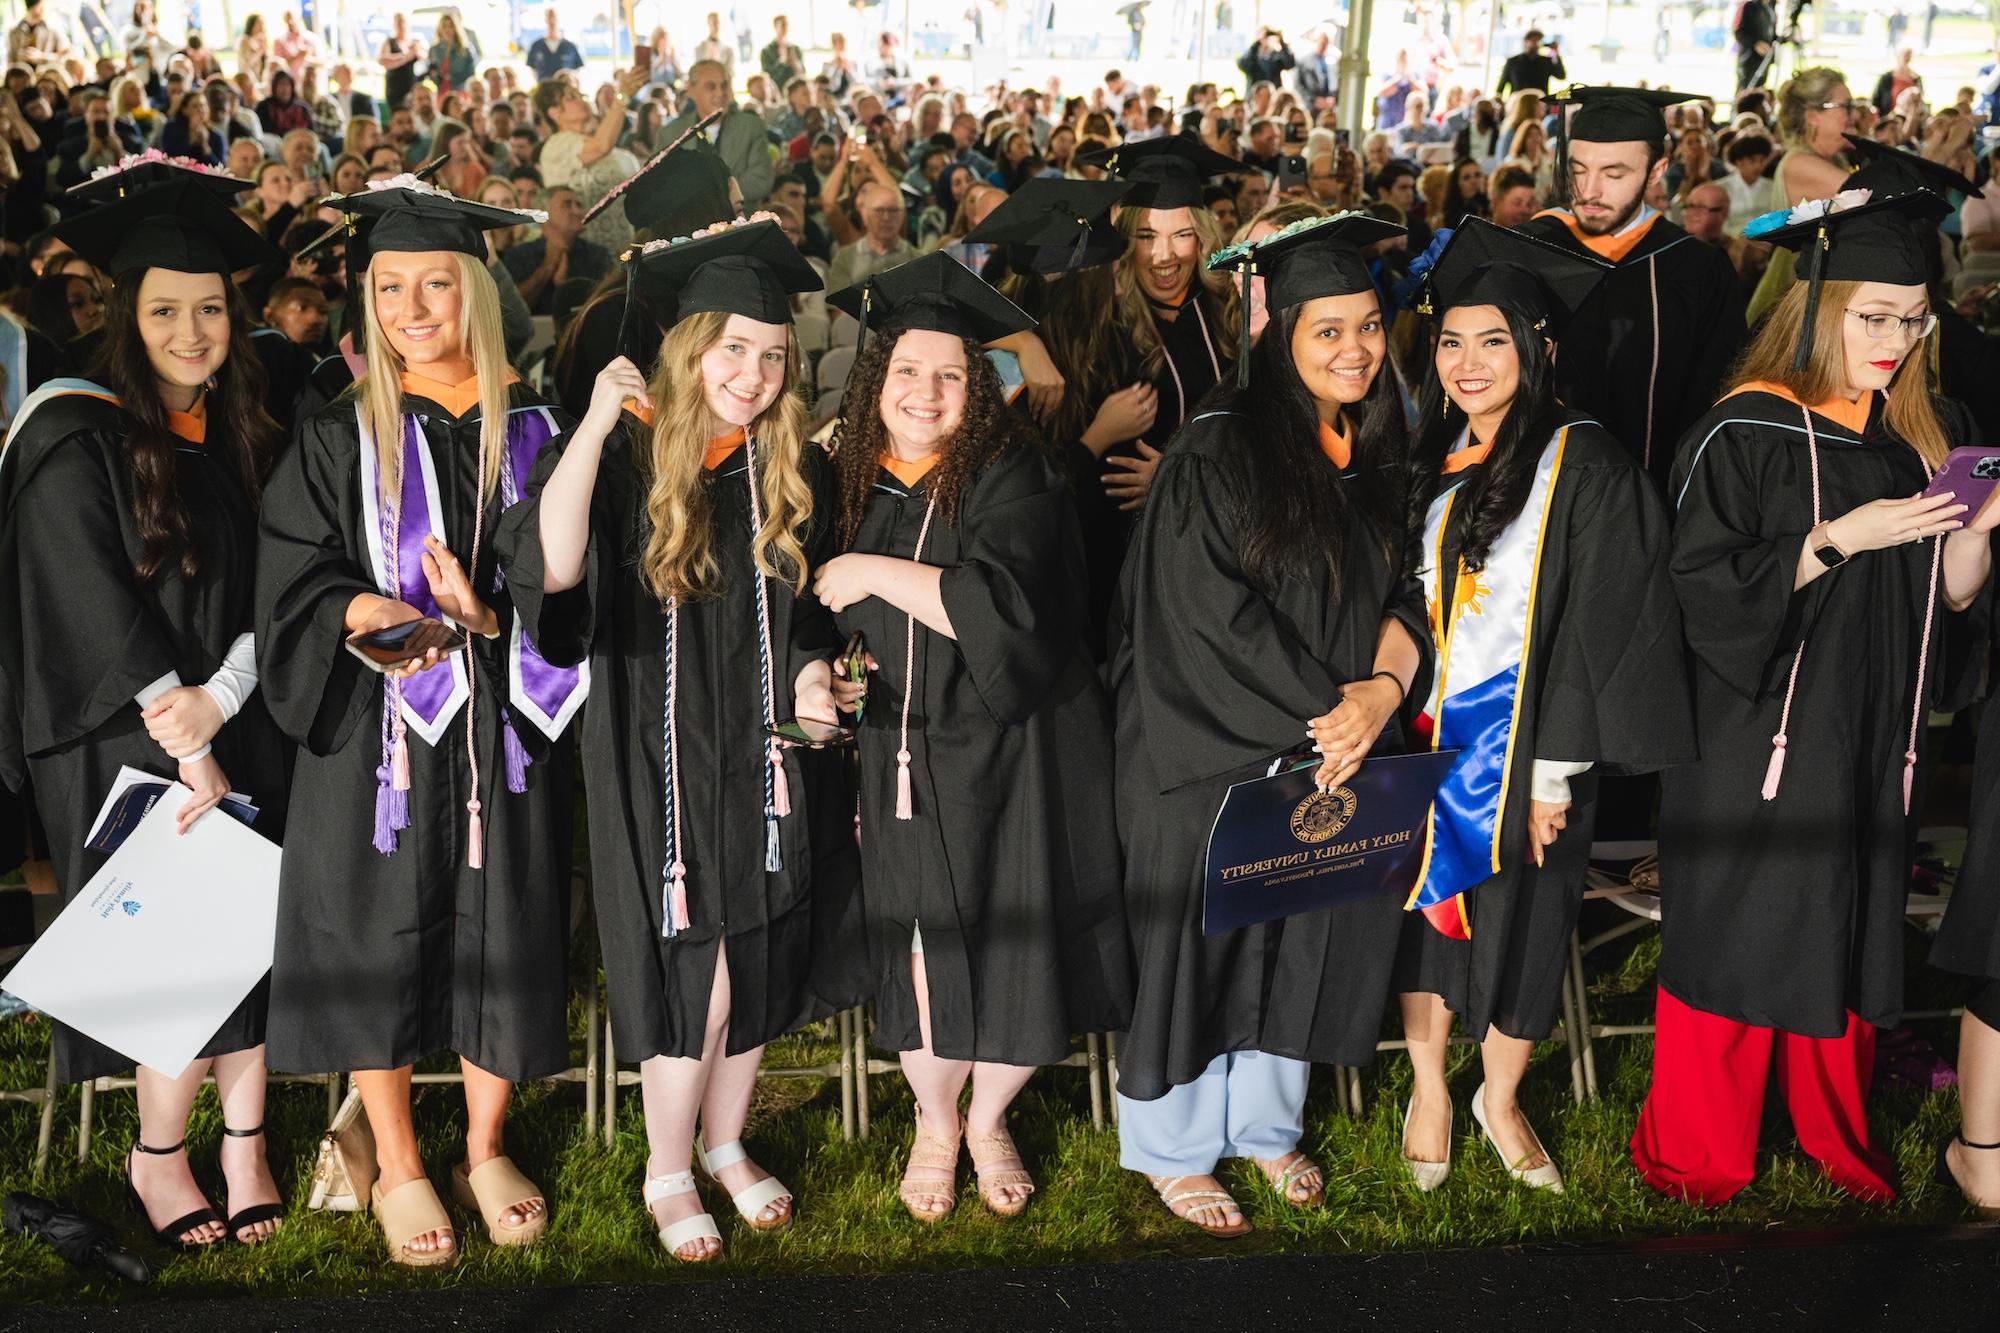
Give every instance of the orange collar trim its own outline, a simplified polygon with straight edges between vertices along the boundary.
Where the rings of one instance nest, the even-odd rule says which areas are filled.
[[[1349,434],[1323,421],[1318,426],[1320,448],[1327,458],[1339,468],[1345,471],[1351,464],[1352,440]],[[1340,424],[1345,425],[1344,417]]]
[[[196,400],[192,411],[184,412],[168,410],[167,415],[168,428],[177,437],[189,443],[200,445],[205,443],[206,427],[206,395]]]
[[[654,408],[642,405],[635,399],[626,399],[622,405],[623,410],[650,428],[654,423]]]
[[[899,460],[885,450],[879,456],[880,465],[906,487],[914,487],[922,481],[938,462],[939,454],[935,452],[920,460]]]
[[[1441,475],[1450,476],[1486,461],[1493,448],[1491,443],[1470,445],[1446,456],[1441,467]]]
[[[745,429],[740,427],[733,431],[709,441],[704,447],[704,469],[715,470],[742,446],[747,438]]]
[[[1642,222],[1616,234],[1593,235],[1584,233],[1573,214],[1563,209],[1549,209],[1535,215],[1539,218],[1554,218],[1564,225],[1579,244],[1598,256],[1614,264],[1622,261],[1648,233],[1661,214],[1653,213]]]
[[[1809,405],[1809,410],[1858,435],[1864,434],[1873,409],[1874,393],[1871,389],[1852,403],[1836,397],[1817,404]],[[1724,398],[1752,392],[1763,392],[1806,407],[1791,389],[1777,382],[1752,381],[1737,385]]]
[[[405,369],[400,376],[401,387],[405,393],[421,397],[437,403],[455,418],[462,417],[479,403],[479,381],[476,374],[454,384],[433,379]],[[505,382],[510,385],[519,381],[519,376],[510,368],[507,373]]]

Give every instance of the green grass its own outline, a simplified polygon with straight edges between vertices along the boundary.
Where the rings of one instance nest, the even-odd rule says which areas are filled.
[[[295,1211],[273,1243],[169,1261],[150,1296],[357,1293],[461,1284],[490,1286],[892,1272],[1155,1256],[1362,1251],[1558,1240],[1572,1241],[1842,1224],[1907,1224],[1960,1219],[1960,1204],[1928,1180],[1933,1145],[1956,1121],[1956,1096],[1883,1088],[1870,1104],[1874,1137],[1895,1157],[1905,1189],[1896,1205],[1876,1209],[1853,1202],[1821,1179],[1779,1113],[1768,1115],[1758,1180],[1730,1205],[1711,1214],[1660,1197],[1639,1182],[1625,1147],[1649,1076],[1650,1042],[1627,1038],[1598,1044],[1602,1100],[1578,1109],[1571,1102],[1565,1049],[1556,1041],[1540,1047],[1523,1092],[1526,1109],[1567,1175],[1568,1193],[1556,1198],[1513,1186],[1472,1128],[1464,1104],[1480,1076],[1470,1047],[1452,1051],[1460,1135],[1452,1178],[1435,1195],[1418,1195],[1398,1166],[1398,1119],[1408,1087],[1407,1063],[1393,1054],[1364,1076],[1369,1112],[1359,1121],[1334,1110],[1331,1078],[1316,1080],[1305,1147],[1327,1168],[1327,1206],[1312,1213],[1287,1209],[1252,1169],[1232,1163],[1223,1172],[1257,1229],[1241,1241],[1212,1241],[1166,1215],[1139,1177],[1118,1167],[1115,1136],[1092,1133],[1082,1070],[1045,1071],[1018,1101],[1014,1130],[1041,1187],[1025,1217],[1009,1222],[986,1213],[965,1174],[959,1209],[938,1227],[909,1220],[895,1194],[913,1106],[897,1076],[874,1078],[872,1139],[843,1143],[837,1082],[797,1080],[761,1084],[747,1137],[755,1156],[797,1191],[799,1221],[783,1234],[752,1235],[708,1189],[727,1247],[723,1263],[687,1268],[661,1254],[637,1194],[646,1153],[636,1089],[621,1089],[616,1144],[608,1150],[582,1127],[582,1088],[551,1084],[522,1088],[509,1134],[515,1159],[549,1191],[556,1212],[546,1241],[527,1251],[497,1249],[473,1234],[457,1267],[441,1275],[388,1269],[371,1219]],[[29,1188],[64,1197],[113,1222],[137,1245],[146,1242],[122,1195],[121,1155],[136,1123],[130,1094],[100,1095],[98,1136],[87,1164],[74,1162],[75,1093],[66,1093],[60,1109],[56,1159],[39,1185],[30,1180],[37,1108],[0,1103],[0,1192]],[[272,1153],[288,1198],[302,1200],[325,1109],[323,1089],[285,1084],[271,1092]],[[8,1236],[0,1240],[0,1290],[16,1301],[99,1299],[131,1293],[77,1276],[45,1249]],[[1592,979],[1596,1010],[1635,1018],[1646,1011],[1656,936],[1604,959]],[[417,1122],[436,1178],[455,1160],[456,1089],[432,1086],[418,1091]],[[32,1017],[0,1029],[0,1078],[8,1087],[39,1086],[47,1029]],[[220,1189],[213,1165],[219,1122],[212,1094],[203,1094],[189,1139],[204,1184]],[[818,1063],[832,1056],[831,1032],[809,1030],[772,1048],[772,1064]],[[1924,1027],[1949,1055],[1951,1024]],[[1913,991],[1946,983],[1913,968]]]

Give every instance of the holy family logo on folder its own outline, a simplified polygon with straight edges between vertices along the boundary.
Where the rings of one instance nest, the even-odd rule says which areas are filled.
[[[1202,931],[1212,934],[1392,892],[1406,896],[1412,886],[1431,800],[1458,758],[1457,750],[1371,758],[1344,785],[1322,792],[1315,784],[1316,757],[1275,774],[1232,785],[1216,817],[1207,849]]]

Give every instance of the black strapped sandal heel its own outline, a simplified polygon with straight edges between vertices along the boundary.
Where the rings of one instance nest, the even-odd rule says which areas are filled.
[[[282,1202],[254,1204],[228,1216],[226,1222],[229,1240],[248,1245],[258,1245],[269,1239],[250,1241],[240,1241],[238,1233],[242,1230],[267,1221],[282,1221],[286,1209]],[[265,1127],[261,1124],[250,1129],[236,1129],[225,1126],[221,1131],[225,1136],[237,1138],[257,1137],[263,1135]]]
[[[1941,1184],[1956,1192],[1980,1219],[1988,1221],[2000,1221],[2000,1207],[1974,1203],[1966,1196],[1964,1188],[1951,1171],[1947,1155],[1950,1145],[1955,1142],[1969,1150],[2000,1150],[2000,1143],[1972,1143],[1963,1139],[1962,1126],[1940,1143],[1935,1162],[1934,1177]]]
[[[226,1236],[210,1242],[190,1242],[180,1239],[182,1233],[210,1224],[222,1225],[224,1220],[213,1207],[202,1208],[179,1218],[162,1227],[154,1227],[145,1203],[131,1180],[130,1156],[128,1152],[127,1191],[133,1206],[158,1243],[167,1248],[186,1253],[197,1253],[211,1250],[222,1244]],[[134,1138],[130,1152],[164,1156],[183,1151],[186,1138],[168,1147],[154,1147],[146,1145]]]

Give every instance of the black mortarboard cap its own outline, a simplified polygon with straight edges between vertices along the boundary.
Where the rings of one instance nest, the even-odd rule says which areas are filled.
[[[829,296],[828,303],[856,318],[864,330],[936,330],[985,344],[1035,327],[1036,321],[953,257],[940,251],[891,268]]]
[[[1860,168],[1843,183],[1844,188],[1868,188],[1877,195],[1900,194],[1916,190],[1929,189],[1941,195],[1953,189],[1967,195],[1978,195],[1981,188],[1958,171],[1905,150],[1891,147],[1851,134],[1845,134],[1850,157],[1860,163]]]
[[[66,197],[93,203],[120,200],[149,187],[181,181],[191,181],[211,191],[226,204],[232,203],[241,194],[255,188],[254,182],[191,165],[183,165],[154,150],[126,157],[117,166],[74,185],[65,192]]]
[[[1701,95],[1671,90],[1606,86],[1573,87],[1552,102],[1575,110],[1566,112],[1565,136],[1572,141],[1613,143],[1635,141],[1659,143],[1666,138],[1665,109],[1699,99]]]
[[[821,279],[775,221],[766,215],[711,234],[670,242],[655,241],[632,253],[628,275],[628,305],[633,287],[668,326],[698,312],[727,312],[774,324],[791,322],[790,295],[822,289]]]
[[[350,195],[333,197],[323,201],[324,205],[371,222],[367,244],[371,253],[449,251],[467,254],[484,260],[488,255],[485,232],[530,222],[546,222],[546,212],[506,208],[460,199],[436,187],[411,185],[398,177]]]
[[[230,273],[281,259],[279,251],[210,189],[191,180],[182,179],[146,188],[114,202],[100,204],[56,225],[56,234],[75,252],[115,278],[135,270],[161,268],[188,273]]]
[[[628,223],[661,239],[690,234],[705,226],[736,216],[729,199],[727,166],[705,144],[690,143],[723,113],[719,111],[696,121],[671,142],[655,153],[630,177],[587,208],[583,219],[586,225],[610,207],[622,201]]]
[[[1208,269],[1240,272],[1247,312],[1251,277],[1265,277],[1266,307],[1275,312],[1315,298],[1377,291],[1363,247],[1406,233],[1407,228],[1360,210],[1303,220],[1257,242],[1232,245],[1216,252],[1207,262]],[[1245,314],[1238,366],[1238,386],[1247,384],[1250,341],[1249,320]]]
[[[1767,214],[1746,225],[1744,236],[1799,251],[1800,275],[1807,284],[1806,306],[1793,370],[1803,372],[1810,360],[1811,338],[1823,281],[1875,282],[1904,286],[1926,286],[1931,278],[1938,223],[1952,211],[1948,202],[1938,194],[1921,189],[1891,196],[1855,190],[1825,201],[1807,201],[1787,212]]]
[[[1209,149],[1195,134],[1185,132],[1105,149],[1095,149],[1078,156],[1077,165],[1100,166],[1122,180],[1130,181],[1134,187],[1122,202],[1127,206],[1163,209],[1201,206],[1203,182],[1214,176],[1244,171],[1246,163]]]
[[[1107,220],[1110,208],[1135,190],[1133,181],[1118,179],[1093,181],[1037,176],[1025,182],[965,237],[966,242],[1022,246],[1032,252],[1027,267],[1038,273],[1058,272],[1113,260],[1124,252],[1123,236]]]
[[[1613,266],[1478,218],[1468,217],[1454,233],[1429,273],[1420,312],[1442,317],[1449,308],[1490,305],[1519,314],[1553,337]]]

